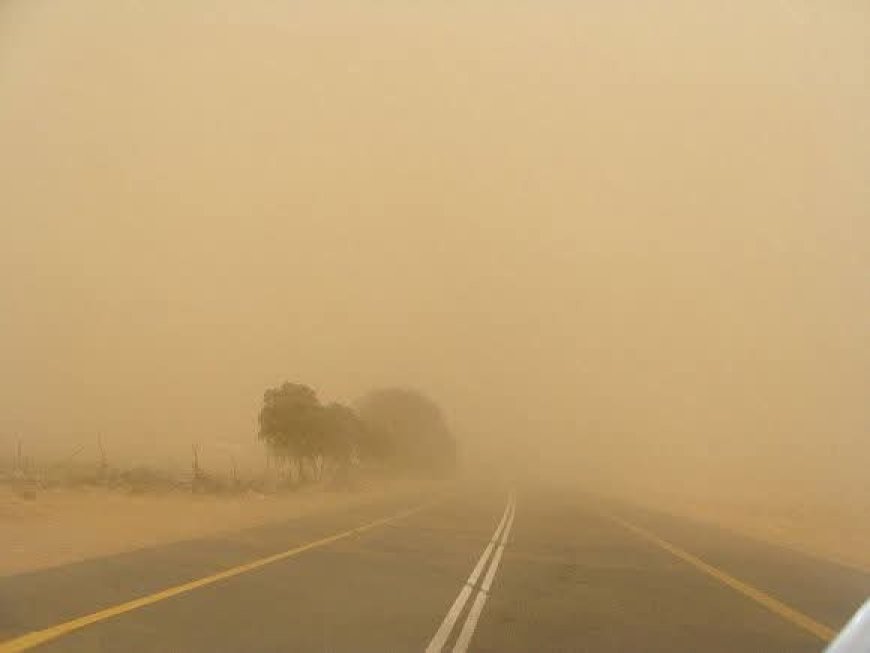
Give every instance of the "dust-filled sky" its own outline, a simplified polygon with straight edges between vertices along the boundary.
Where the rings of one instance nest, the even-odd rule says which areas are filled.
[[[214,0],[6,0],[0,7],[0,444],[21,437],[70,447],[99,433],[114,447],[129,442],[149,450],[198,442],[253,442],[261,391],[286,379],[312,384],[326,400],[350,401],[372,386],[410,384],[439,400],[472,460],[492,455],[498,463],[567,476],[653,479],[652,483],[700,481],[870,499],[870,273],[870,6],[864,0],[696,2],[524,0],[471,2]]]

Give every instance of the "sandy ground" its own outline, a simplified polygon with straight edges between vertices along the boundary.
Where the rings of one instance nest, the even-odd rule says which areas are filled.
[[[34,500],[17,497],[9,488],[0,488],[0,575],[8,575],[200,536],[241,529],[273,521],[289,519],[317,511],[321,512],[372,503],[390,495],[417,494],[427,483],[393,481],[366,484],[366,488],[351,492],[333,492],[317,488],[279,495],[248,494],[235,497],[215,497],[176,492],[158,495],[130,495],[106,489],[58,490],[42,490]]]
[[[386,496],[419,491],[425,484],[417,481],[375,482],[356,492],[331,492],[316,488],[283,495],[250,494],[234,497],[214,497],[177,492],[160,495],[131,495],[103,489],[41,491],[35,500],[21,499],[7,487],[0,488],[0,575],[17,573],[169,542],[240,529],[274,521],[288,519],[319,511],[330,511],[375,502]],[[679,515],[870,572],[870,513],[807,504],[772,503],[763,507],[750,501],[703,498],[690,499],[672,494],[647,492],[641,500],[631,499],[655,509]]]
[[[730,500],[705,498],[689,499],[666,494],[649,493],[639,502],[652,508],[721,527],[734,532],[853,567],[870,573],[870,511],[845,506],[816,505],[810,502],[792,503],[772,501],[763,504],[745,499]]]

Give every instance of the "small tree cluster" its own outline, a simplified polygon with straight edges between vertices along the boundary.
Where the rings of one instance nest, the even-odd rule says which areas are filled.
[[[320,403],[314,390],[302,384],[285,383],[279,387],[267,390],[264,395],[263,405],[259,415],[259,438],[264,441],[272,454],[276,459],[289,466],[298,479],[321,478],[326,467],[331,465],[337,467],[348,466],[355,454],[362,426],[351,408],[336,403],[325,405]]]
[[[436,404],[421,394],[411,390],[391,389],[374,391],[359,401],[356,411],[338,403],[322,404],[313,389],[303,384],[286,383],[266,391],[259,417],[259,438],[264,441],[273,456],[299,480],[320,479],[326,469],[345,470],[355,462],[370,462],[394,468],[420,472],[446,473],[456,466],[456,445]]]

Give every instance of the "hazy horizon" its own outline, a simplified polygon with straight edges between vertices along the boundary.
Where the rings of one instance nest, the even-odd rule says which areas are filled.
[[[546,476],[696,487],[718,483],[870,505],[870,337],[870,8],[859,2],[531,3],[198,2],[159,4],[81,0],[73,3],[9,0],[0,10],[0,447],[21,439],[65,446],[96,437],[142,452],[189,448],[190,441],[255,444],[256,414],[264,390],[285,380],[311,384],[325,399],[349,402],[372,387],[416,386],[441,403],[469,458]]]

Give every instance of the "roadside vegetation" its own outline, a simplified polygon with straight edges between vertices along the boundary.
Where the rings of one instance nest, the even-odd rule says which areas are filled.
[[[313,389],[302,384],[286,383],[266,391],[259,417],[259,435],[288,483],[297,484],[321,480],[326,476],[338,483],[350,483],[353,474],[367,469],[430,476],[443,476],[454,472],[457,463],[456,444],[437,405],[419,392],[407,389],[395,388],[374,391],[361,398],[353,408],[338,403],[322,404]]]
[[[286,383],[266,391],[258,417],[257,439],[265,446],[266,456],[261,469],[240,471],[232,457],[218,466],[203,464],[201,443],[192,443],[188,467],[165,468],[145,465],[126,465],[109,457],[100,437],[90,446],[82,445],[57,460],[41,461],[29,453],[20,440],[13,449],[9,465],[0,468],[0,487],[5,486],[19,499],[34,500],[43,490],[101,488],[131,494],[177,492],[217,495],[249,493],[268,494],[319,485],[336,489],[352,489],[368,476],[442,478],[455,472],[457,461],[456,443],[436,403],[417,391],[399,388],[376,390],[361,397],[352,407],[337,403],[321,403],[312,387],[296,383]]]

